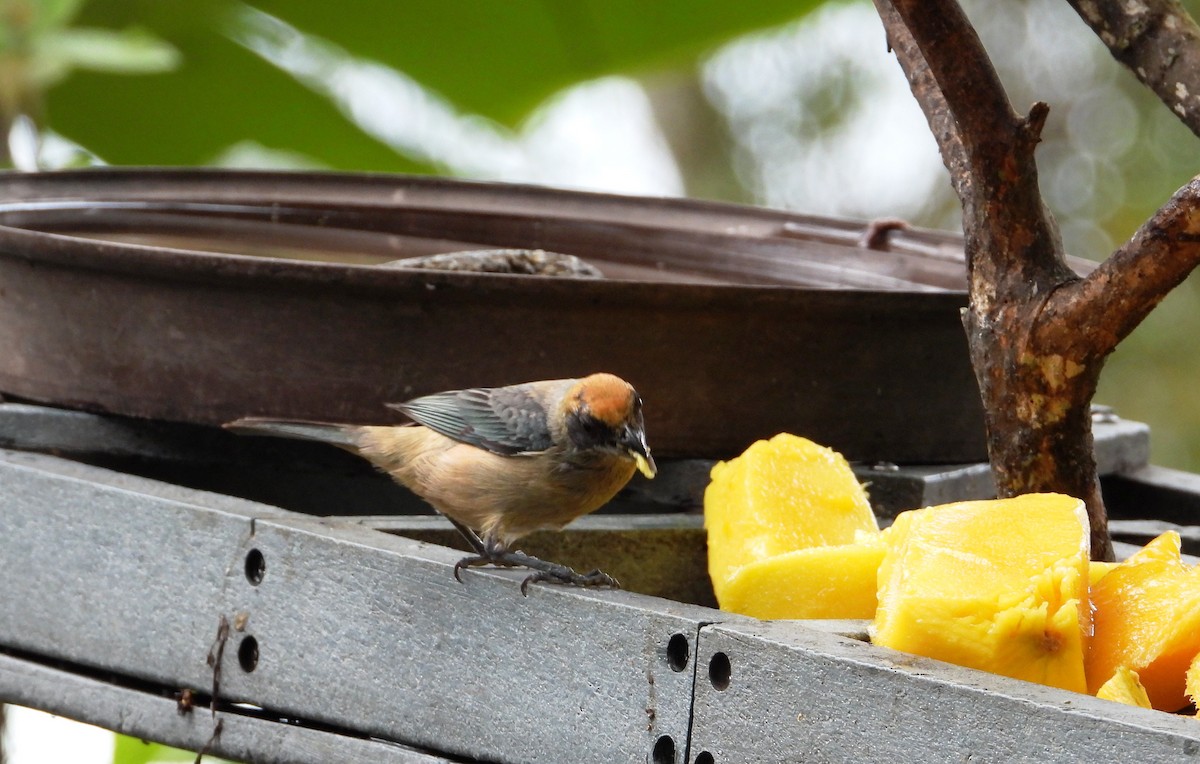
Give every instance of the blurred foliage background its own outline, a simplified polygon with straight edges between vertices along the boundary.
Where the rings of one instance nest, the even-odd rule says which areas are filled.
[[[94,163],[336,169],[430,173],[633,193],[694,196],[857,218],[900,216],[918,225],[957,230],[959,209],[921,115],[890,53],[870,2],[761,1],[737,4],[714,0],[505,0],[350,0],[344,3],[288,0],[0,0],[0,113],[8,163],[24,170]],[[1062,0],[965,1],[1018,107],[1045,99],[1052,111],[1039,157],[1043,187],[1072,254],[1101,260],[1197,170],[1197,140],[1122,68]],[[1151,423],[1157,464],[1200,470],[1200,409],[1192,404],[1198,358],[1191,339],[1200,331],[1200,287],[1195,277],[1178,289],[1121,348],[1106,368],[1098,401],[1114,406],[1122,416]]]

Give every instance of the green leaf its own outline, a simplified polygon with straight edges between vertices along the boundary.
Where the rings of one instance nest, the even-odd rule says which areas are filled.
[[[115,738],[113,758],[113,764],[150,764],[184,762],[194,762],[196,754],[157,743],[152,743],[128,736],[117,734]],[[205,758],[215,764],[222,760]]]
[[[739,34],[802,16],[818,3],[811,0],[757,0],[745,4],[725,0],[421,0],[356,0],[351,5],[290,0],[262,0],[250,4],[308,33],[317,34],[357,54],[397,68],[466,110],[514,126],[550,94],[572,83],[612,73],[634,73],[687,64],[706,51]]]
[[[180,59],[179,53],[173,46],[144,29],[131,28],[119,31],[95,28],[67,28],[46,33],[39,42],[38,54],[58,64],[70,67],[117,74],[144,74],[170,71],[178,66]]]
[[[739,33],[798,17],[819,3],[814,0],[761,0],[742,4],[721,0],[460,0],[354,0],[344,3],[292,0],[264,0],[253,5],[305,33],[316,35],[363,59],[380,62],[401,71],[451,102],[460,111],[516,126],[544,99],[571,83],[611,73],[642,73],[663,68],[692,65],[697,56]],[[388,171],[430,171],[430,167],[404,157],[363,133],[333,104],[230,40],[224,25],[241,5],[230,0],[91,0],[80,12],[80,24],[117,29],[135,25],[150,30],[178,50],[182,63],[172,72],[130,78],[78,72],[47,93],[48,121],[55,130],[116,164],[204,164],[238,141],[252,140],[269,149],[297,153],[334,168]]]
[[[15,0],[19,2],[30,2],[36,11],[32,28],[35,34],[40,34],[50,30],[66,27],[74,20],[85,0]]]

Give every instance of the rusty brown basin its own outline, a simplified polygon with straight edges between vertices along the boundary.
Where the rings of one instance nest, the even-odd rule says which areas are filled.
[[[212,424],[251,414],[365,422],[392,421],[383,404],[436,390],[610,371],[632,380],[646,399],[647,424],[656,455],[721,457],[735,453],[756,439],[788,429],[837,447],[853,459],[904,462],[970,461],[984,458],[981,413],[958,314],[966,299],[959,238],[923,231],[894,232],[882,253],[856,245],[863,224],[723,204],[578,193],[521,186],[393,176],[108,169],[53,174],[0,176],[0,392],[32,400],[141,417]],[[381,262],[408,256],[490,247],[540,248],[577,255],[599,267],[608,278],[593,280],[379,268]]]

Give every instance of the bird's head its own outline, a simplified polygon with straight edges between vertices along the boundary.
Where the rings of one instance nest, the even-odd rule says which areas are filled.
[[[571,388],[563,402],[565,409],[567,432],[572,443],[577,449],[617,453],[634,460],[639,470],[648,478],[654,478],[657,469],[646,440],[641,398],[630,384],[613,374],[599,373],[581,379]]]

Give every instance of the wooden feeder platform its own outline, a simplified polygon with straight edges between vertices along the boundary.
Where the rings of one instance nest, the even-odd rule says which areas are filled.
[[[368,497],[391,486],[383,476],[347,471],[335,449],[321,457],[278,453],[304,444],[244,439],[265,452],[230,451],[227,432],[211,431],[208,443],[183,426],[8,403],[0,406],[0,448],[0,467],[0,576],[9,595],[0,599],[0,699],[149,739],[253,762],[718,762],[1044,759],[1087,762],[1173,760],[1200,751],[1200,727],[1194,719],[1130,707],[874,647],[865,641],[865,622],[764,622],[711,609],[702,528],[692,502],[711,463],[693,459],[664,462],[664,482],[632,485],[609,512],[584,518],[563,532],[532,538],[529,550],[582,566],[603,565],[630,587],[622,591],[589,591],[537,584],[522,598],[519,571],[471,570],[457,583],[451,572],[462,552],[436,543],[454,539],[449,524],[433,516],[362,515]],[[1114,517],[1157,505],[1195,512],[1200,479],[1147,466],[1147,427],[1111,417],[1097,424],[1097,448]],[[885,518],[916,495],[930,502],[988,496],[985,464],[925,467],[861,464],[855,470],[873,486],[877,512]],[[320,517],[180,484],[230,483],[233,461],[268,485],[306,471],[346,498],[337,507],[344,515]],[[1114,520],[1114,529],[1148,534],[1163,528],[1144,519]],[[291,471],[263,479],[282,458]],[[143,476],[170,472],[176,484]]]

